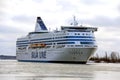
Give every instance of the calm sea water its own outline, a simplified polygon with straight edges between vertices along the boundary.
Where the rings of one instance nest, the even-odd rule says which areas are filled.
[[[15,60],[0,60],[0,80],[120,80],[120,64],[104,63],[96,63],[80,64],[68,64],[52,63],[41,63],[25,62],[18,62]]]

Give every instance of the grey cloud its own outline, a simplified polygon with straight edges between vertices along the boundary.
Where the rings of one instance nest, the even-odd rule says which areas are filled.
[[[0,12],[0,21],[2,21],[5,16],[6,13],[5,13],[1,11]]]
[[[0,42],[4,42],[5,40],[6,39],[0,38]]]
[[[4,10],[6,6],[5,3],[7,2],[4,0],[0,0],[0,19],[1,21],[1,17],[6,16],[8,13],[7,14]]]
[[[15,41],[14,43],[6,42],[0,42],[1,45],[0,46],[1,47],[0,50],[0,56],[1,54],[4,55],[15,55],[15,49],[16,51],[15,45]],[[12,43],[13,46],[11,46]]]
[[[69,0],[58,0],[57,3],[57,5],[62,6],[62,10],[65,11],[70,11],[68,10],[72,11],[70,10],[76,10],[77,7],[75,7],[77,6],[72,4],[72,2],[71,4]]]
[[[14,22],[25,23],[26,24],[33,23],[34,18],[33,20],[34,17],[25,15],[24,15],[20,15],[16,16],[13,16],[12,19]]]
[[[0,21],[2,21],[6,20],[7,17],[8,19],[9,14],[3,11],[0,11]]]
[[[114,18],[110,18],[105,16],[98,16],[93,19],[84,20],[86,19],[82,20],[80,20],[79,23],[83,22],[81,23],[85,24],[89,24],[94,26],[98,26],[105,27],[103,26],[110,27],[119,27],[120,25],[120,21],[119,23],[120,19],[120,16],[116,18],[112,19]]]
[[[74,5],[68,0],[56,0],[56,4],[57,6],[61,6],[62,7],[62,11],[66,10],[64,11],[68,10],[66,11],[71,10],[75,9],[75,5]],[[45,0],[33,0],[37,3],[43,4],[41,3]],[[52,2],[52,1],[51,0],[51,2]],[[47,5],[46,4],[46,6],[47,6]]]
[[[120,5],[119,3],[118,10],[120,14]]]
[[[21,30],[16,28],[10,27],[4,25],[0,25],[0,34],[8,34],[6,33],[11,34],[11,33],[14,34],[14,33],[18,33],[25,32]]]
[[[11,37],[4,35],[6,38],[2,39],[4,38],[0,38],[0,44],[3,43],[12,43],[16,41],[16,38]],[[9,38],[9,39],[8,40],[8,38]]]
[[[44,1],[45,0],[34,0],[35,2],[40,3]]]
[[[99,41],[110,42],[117,43],[120,42],[120,39],[118,37],[114,37],[114,39],[111,35],[111,38],[105,38],[107,37],[99,38],[99,37],[98,35],[98,39]],[[114,41],[115,42],[113,42],[113,41]]]
[[[6,6],[5,5],[5,0],[0,0],[0,7]]]
[[[99,0],[80,0],[81,2],[87,5],[93,5],[102,4],[104,3]]]
[[[2,16],[6,14],[5,12],[1,11],[0,12],[0,16]]]

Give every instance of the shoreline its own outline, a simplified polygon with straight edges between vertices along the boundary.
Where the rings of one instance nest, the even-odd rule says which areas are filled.
[[[0,55],[0,60],[16,60],[16,56],[4,55]]]

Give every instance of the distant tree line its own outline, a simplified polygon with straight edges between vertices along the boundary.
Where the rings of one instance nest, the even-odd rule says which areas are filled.
[[[0,55],[0,59],[16,59],[16,56],[12,56],[6,55]]]
[[[97,53],[96,56],[91,57],[90,60],[98,63],[100,62],[113,63],[120,63],[120,56],[118,52],[112,52],[108,55],[107,51],[106,53],[105,51],[105,56],[104,57],[100,57]]]

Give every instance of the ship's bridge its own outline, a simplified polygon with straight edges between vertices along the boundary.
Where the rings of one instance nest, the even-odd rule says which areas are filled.
[[[76,31],[81,32],[85,32],[90,31],[94,32],[98,30],[97,29],[96,27],[90,27],[78,26],[61,26],[61,30],[71,31],[75,31],[76,33]]]

